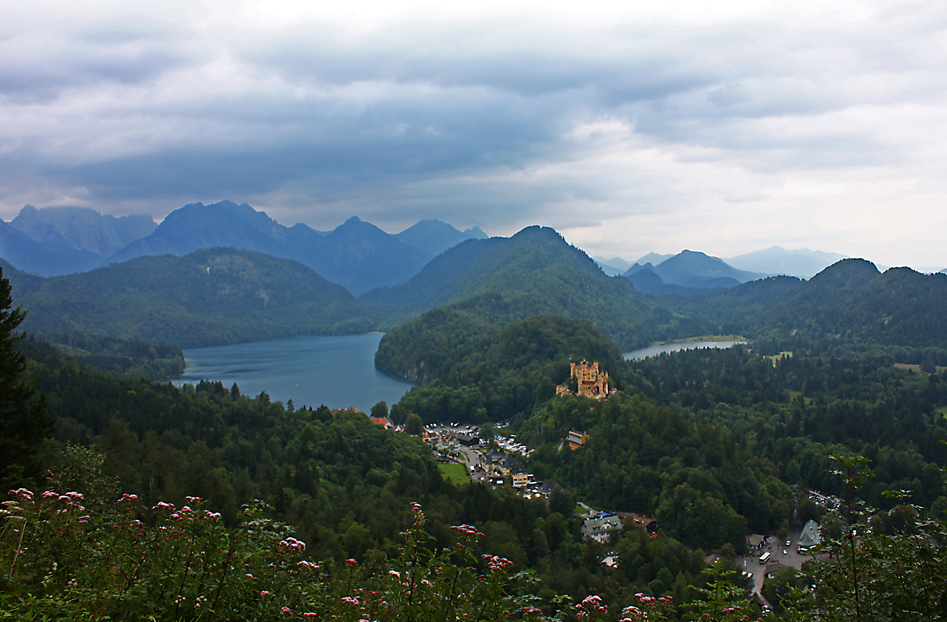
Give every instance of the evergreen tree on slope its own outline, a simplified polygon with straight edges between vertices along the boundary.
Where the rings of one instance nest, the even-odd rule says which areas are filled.
[[[25,316],[25,311],[13,307],[9,280],[4,278],[0,268],[0,494],[11,488],[32,484],[40,474],[39,449],[44,439],[50,435],[54,428],[54,422],[49,416],[45,396],[39,395],[35,388],[36,378],[26,378],[27,360],[25,355],[15,349],[16,342],[23,337],[23,333],[17,333],[17,328]]]

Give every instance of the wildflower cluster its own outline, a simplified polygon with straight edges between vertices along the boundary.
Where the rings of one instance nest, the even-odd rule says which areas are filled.
[[[651,622],[667,620],[673,609],[673,600],[671,596],[654,597],[638,592],[634,596],[638,603],[637,605],[629,605],[622,610],[619,622],[642,622],[646,621]]]
[[[384,620],[478,620],[547,622],[562,619],[615,621],[664,620],[671,609],[671,600],[637,594],[637,604],[615,616],[597,595],[570,606],[561,600],[539,607],[533,576],[526,572],[513,573],[514,565],[508,558],[481,552],[479,539],[485,535],[472,525],[461,524],[450,527],[456,539],[451,546],[437,548],[424,528],[426,520],[420,504],[411,504],[403,533],[404,545],[393,558],[348,559],[337,565],[305,560],[306,544],[292,535],[289,527],[265,517],[269,509],[260,502],[243,507],[243,524],[229,530],[201,498],[189,497],[185,506],[161,501],[148,509],[133,494],[119,496],[110,510],[90,518],[80,493],[35,493],[20,488],[11,492],[0,519],[0,561],[10,589],[0,596],[0,609],[16,619],[24,614],[59,619],[147,619],[165,621],[231,619],[367,621]]]

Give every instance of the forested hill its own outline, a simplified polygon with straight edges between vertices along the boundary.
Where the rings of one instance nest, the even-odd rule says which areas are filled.
[[[781,277],[748,283],[723,293],[687,299],[667,297],[660,301],[675,311],[702,319],[707,332],[740,333],[759,338],[783,338],[795,333],[815,338],[841,338],[878,344],[918,347],[944,347],[947,342],[947,325],[942,318],[947,304],[947,274],[921,274],[908,268],[894,268],[881,273],[872,263],[858,259],[846,259],[834,264],[807,281]]]
[[[646,343],[654,338],[657,327],[667,323],[672,315],[660,310],[636,291],[626,279],[606,276],[584,252],[570,245],[553,229],[534,226],[526,228],[512,237],[468,241],[449,250],[431,262],[417,275],[402,286],[369,292],[361,298],[363,302],[386,312],[408,316],[444,306],[465,313],[471,320],[499,326],[518,320],[540,315],[587,319],[621,348]]]
[[[40,283],[27,280],[21,290],[15,283],[14,303],[30,310],[23,327],[31,333],[81,333],[186,347],[251,341],[299,335],[357,333],[374,329],[378,323],[377,314],[363,306],[344,287],[330,283],[300,263],[248,251],[216,248],[200,250],[184,257],[168,256],[144,257],[85,273],[46,279]]]
[[[555,395],[555,384],[567,382],[570,374],[569,360],[589,359],[601,362],[603,370],[621,374],[624,365],[619,352],[589,321],[539,316],[511,323],[501,328],[470,320],[465,314],[444,309],[433,311],[382,339],[376,357],[376,367],[426,384],[413,388],[400,402],[402,410],[417,413],[425,421],[468,421],[480,423],[508,419]]]

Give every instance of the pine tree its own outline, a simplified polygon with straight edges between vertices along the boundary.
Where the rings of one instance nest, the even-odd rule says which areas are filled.
[[[49,415],[45,396],[39,394],[35,388],[36,378],[26,378],[27,362],[26,356],[15,348],[16,342],[25,336],[17,330],[26,313],[19,307],[13,308],[10,283],[3,275],[0,267],[0,491],[35,482],[40,474],[39,448],[54,429],[54,423]]]

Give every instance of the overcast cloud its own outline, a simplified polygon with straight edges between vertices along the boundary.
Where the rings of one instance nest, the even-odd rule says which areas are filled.
[[[529,224],[551,225],[590,254],[635,259],[648,251],[675,252],[688,248],[726,257],[771,246],[808,247],[920,268],[947,268],[947,72],[947,6],[932,2],[732,3],[678,2],[647,10],[597,3],[460,3],[445,9],[423,1],[377,3],[352,0],[333,10],[287,2],[123,2],[0,3],[0,217],[10,221],[24,204],[89,206],[108,214],[147,213],[159,220],[184,203],[230,199],[264,210],[279,222],[330,230],[354,214],[394,233],[423,218],[440,218],[460,228],[478,225],[490,234],[508,235]]]

